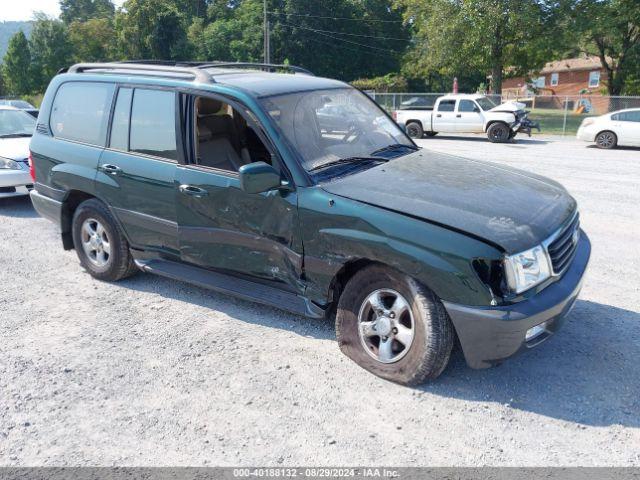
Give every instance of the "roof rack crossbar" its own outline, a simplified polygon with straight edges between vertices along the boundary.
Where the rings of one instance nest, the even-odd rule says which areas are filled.
[[[312,72],[302,67],[294,65],[246,62],[211,62],[209,63],[204,63],[195,65],[198,69],[213,68],[257,68],[267,70],[275,70],[279,69],[286,70],[290,70],[294,72],[314,76]]]
[[[168,65],[163,65],[159,63],[127,63],[112,62],[108,63],[81,63],[73,65],[68,69],[68,73],[81,73],[90,70],[125,70],[162,73],[178,73],[187,74],[193,76],[195,81],[206,83],[213,81],[211,75],[199,68],[174,66]]]

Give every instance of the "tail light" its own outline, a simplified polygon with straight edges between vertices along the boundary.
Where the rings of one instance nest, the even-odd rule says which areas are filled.
[[[397,111],[393,111],[392,113],[392,117],[394,121],[397,121]]]
[[[584,127],[585,127],[594,123],[595,123],[595,119],[591,117],[584,119],[581,126]]]
[[[36,175],[35,168],[33,160],[32,152],[30,150],[28,159],[29,171],[30,175],[34,183],[36,182]]]

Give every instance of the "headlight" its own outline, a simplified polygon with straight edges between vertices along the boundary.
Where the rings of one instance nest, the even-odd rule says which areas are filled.
[[[20,170],[21,168],[18,163],[13,160],[7,158],[1,157],[0,158],[0,169],[9,169]]]
[[[585,127],[591,125],[595,123],[595,119],[593,117],[589,117],[584,119],[581,125],[581,127]]]
[[[505,270],[507,281],[511,291],[516,293],[520,293],[533,287],[548,279],[551,275],[551,270],[549,261],[546,253],[542,246],[537,246],[529,250],[509,256],[505,257]]]

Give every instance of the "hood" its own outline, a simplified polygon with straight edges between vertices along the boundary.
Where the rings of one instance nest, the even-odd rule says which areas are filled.
[[[29,137],[20,137],[16,138],[0,138],[0,156],[14,160],[23,160],[28,158],[29,154],[29,145],[31,138]]]
[[[514,112],[522,110],[527,106],[523,103],[513,101],[509,101],[496,106],[488,111],[495,112]]]
[[[385,208],[468,233],[500,247],[508,253],[517,253],[539,244],[557,230],[576,209],[576,202],[560,184],[544,177],[503,166],[423,150],[390,161],[370,169],[323,184],[322,188],[333,194]]]

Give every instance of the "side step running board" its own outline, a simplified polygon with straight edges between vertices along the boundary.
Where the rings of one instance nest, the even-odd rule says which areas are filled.
[[[246,300],[260,303],[288,311],[295,314],[315,318],[323,318],[326,312],[321,308],[302,296],[259,283],[229,275],[167,260],[158,259],[148,260],[141,260],[135,259],[135,263],[141,270],[176,280],[187,282],[204,288],[235,296]]]

